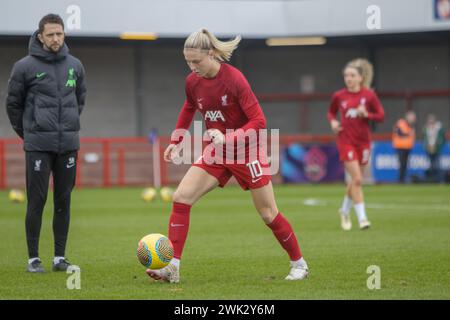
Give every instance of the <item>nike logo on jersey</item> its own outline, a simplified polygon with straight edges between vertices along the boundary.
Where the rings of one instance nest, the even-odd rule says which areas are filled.
[[[46,72],[40,72],[42,73],[37,73],[36,76],[36,78],[39,78],[37,79],[41,78],[46,75]]]
[[[203,106],[201,102],[202,102],[203,98],[198,98],[200,99],[197,99],[198,108],[201,109],[203,109]]]
[[[225,122],[225,118],[224,117],[220,110],[208,110],[210,111],[206,111],[205,116],[205,120],[209,120],[212,122],[217,122],[219,119]]]
[[[258,179],[252,179],[252,183],[254,183],[262,179],[260,178],[256,178]]]

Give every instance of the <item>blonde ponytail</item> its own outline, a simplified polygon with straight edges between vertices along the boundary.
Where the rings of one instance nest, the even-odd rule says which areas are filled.
[[[356,69],[363,79],[362,86],[369,89],[371,88],[371,86],[374,74],[373,65],[366,59],[361,58],[357,58],[349,62],[346,66],[346,68],[352,68]]]
[[[215,58],[219,61],[229,61],[231,57],[233,52],[237,47],[241,40],[241,36],[237,36],[233,39],[228,41],[221,41],[216,38],[213,34],[206,29],[202,29],[192,33],[186,40],[184,46],[185,49],[213,50]]]

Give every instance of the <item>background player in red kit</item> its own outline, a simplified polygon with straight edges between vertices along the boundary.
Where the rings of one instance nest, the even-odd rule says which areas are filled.
[[[369,120],[380,122],[384,120],[384,110],[376,94],[370,88],[373,76],[373,67],[366,59],[355,59],[347,64],[343,72],[346,87],[334,93],[332,99],[329,109],[328,116],[332,130],[337,134],[337,144],[339,152],[340,160],[344,162],[344,167],[350,178],[347,185],[347,189],[342,206],[339,211],[341,215],[341,225],[344,230],[350,230],[352,226],[349,214],[353,203],[357,216],[360,228],[364,230],[371,226],[366,214],[362,186],[362,174],[364,166],[368,163],[370,156],[370,135]],[[338,110],[341,115],[341,122],[338,121],[336,117]]]
[[[266,120],[261,108],[246,79],[240,71],[222,61],[228,61],[241,39],[237,37],[233,40],[226,42],[219,41],[209,30],[202,29],[191,34],[185,42],[184,49],[185,60],[192,71],[186,79],[186,99],[179,116],[176,129],[188,129],[197,110],[201,113],[213,143],[217,146],[234,139],[234,135],[226,134],[226,129],[258,130],[266,128]],[[173,208],[170,218],[168,235],[174,247],[174,257],[168,266],[159,270],[146,269],[147,274],[154,279],[175,283],[179,282],[180,260],[188,232],[191,206],[205,194],[218,186],[223,187],[233,175],[244,190],[250,189],[255,208],[290,257],[291,269],[285,280],[298,280],[308,277],[308,268],[300,250],[295,233],[287,220],[278,210],[275,200],[267,162],[259,158],[248,163],[236,164],[229,164],[224,160],[222,164],[203,161],[207,157],[204,150],[203,156],[192,165],[180,183],[173,196]],[[170,161],[178,156],[177,147],[179,141],[173,140],[164,153],[165,160]]]

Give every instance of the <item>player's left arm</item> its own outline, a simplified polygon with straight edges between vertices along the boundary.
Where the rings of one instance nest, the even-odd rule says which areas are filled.
[[[382,122],[384,120],[385,114],[384,109],[378,97],[374,92],[373,94],[369,101],[369,107],[367,111],[367,118],[374,121],[378,122]]]
[[[241,129],[245,131],[249,129],[257,130],[266,128],[266,119],[261,107],[248,82],[242,74],[239,74],[236,80],[236,91],[239,103],[248,120],[248,121]]]

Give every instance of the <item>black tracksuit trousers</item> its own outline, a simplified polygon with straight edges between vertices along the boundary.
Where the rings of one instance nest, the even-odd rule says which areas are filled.
[[[71,192],[75,184],[76,172],[77,150],[62,154],[47,152],[36,152],[26,151],[26,175],[27,197],[27,208],[25,224],[29,258],[39,257],[39,240],[42,220],[42,216],[48,193],[50,172],[53,176],[54,202],[53,230],[54,238],[54,256],[64,256],[68,233],[70,220],[70,208]]]

